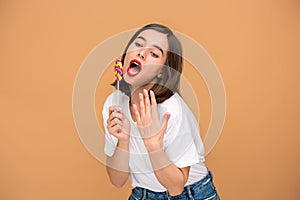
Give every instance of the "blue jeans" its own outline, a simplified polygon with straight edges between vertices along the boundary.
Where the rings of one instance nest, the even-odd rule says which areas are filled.
[[[138,187],[133,188],[130,196],[128,200],[219,200],[219,197],[213,183],[213,179],[212,175],[210,171],[208,171],[208,174],[203,178],[199,181],[190,185],[184,187],[184,189],[182,193],[178,195],[174,196],[170,196],[168,192],[169,191],[163,192],[155,192],[144,188]]]

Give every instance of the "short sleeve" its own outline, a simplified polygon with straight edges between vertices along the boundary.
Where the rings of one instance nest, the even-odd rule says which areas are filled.
[[[197,139],[196,134],[199,134],[199,130],[197,121],[195,120],[194,116],[187,106],[183,101],[179,95],[176,99],[175,97],[171,102],[167,102],[168,105],[163,110],[163,112],[170,112],[171,116],[168,123],[168,127],[164,137],[164,150],[169,158],[177,167],[181,168],[194,165],[200,161],[199,154],[195,140]]]

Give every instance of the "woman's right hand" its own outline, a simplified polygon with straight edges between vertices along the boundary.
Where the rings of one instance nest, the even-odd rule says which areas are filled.
[[[109,117],[107,120],[107,128],[109,133],[114,136],[120,141],[124,141],[125,142],[129,141],[130,135],[130,123],[128,119],[125,115],[120,107],[116,106],[110,106],[109,109]]]

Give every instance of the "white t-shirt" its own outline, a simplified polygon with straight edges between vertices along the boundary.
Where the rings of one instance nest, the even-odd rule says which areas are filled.
[[[163,139],[163,149],[168,157],[177,167],[181,168],[191,166],[188,180],[186,184],[187,185],[193,184],[203,178],[207,173],[207,169],[204,164],[204,149],[199,130],[198,123],[190,110],[178,93],[175,93],[172,97],[157,105],[159,116],[162,122],[165,112],[171,113],[166,132]],[[142,139],[139,134],[136,122],[132,120],[129,107],[129,97],[119,91],[115,91],[106,99],[102,112],[105,131],[105,144],[104,151],[106,155],[111,157],[114,153],[118,139],[109,133],[107,129],[107,125],[106,121],[109,117],[108,106],[116,105],[117,99],[117,93],[119,93],[119,105],[130,122],[131,126],[129,149],[130,154],[129,158],[130,178],[133,187],[137,186],[149,189],[158,192],[166,191],[166,188],[161,185],[155,175],[146,148]]]

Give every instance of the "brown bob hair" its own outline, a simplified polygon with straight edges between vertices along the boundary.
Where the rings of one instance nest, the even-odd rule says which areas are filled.
[[[159,78],[158,82],[154,84],[154,85],[151,89],[155,94],[156,99],[157,103],[161,103],[172,96],[176,92],[180,94],[179,87],[180,82],[180,78],[182,71],[182,46],[180,42],[177,38],[169,28],[163,25],[157,24],[149,24],[137,30],[131,38],[124,50],[121,60],[122,64],[124,64],[124,60],[127,51],[129,47],[139,35],[142,32],[146,30],[151,29],[167,35],[169,49],[168,49],[166,61],[165,65],[163,68],[162,76]],[[120,82],[120,90],[130,97],[131,95],[130,85],[123,79]],[[116,80],[112,85],[116,87]]]

